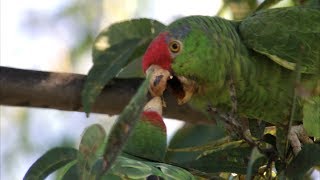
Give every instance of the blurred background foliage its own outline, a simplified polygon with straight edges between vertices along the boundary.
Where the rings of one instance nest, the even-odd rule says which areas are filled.
[[[255,0],[195,0],[189,1],[151,0],[81,0],[63,1],[59,0],[47,2],[35,0],[25,2],[15,1],[1,1],[1,66],[7,66],[25,69],[30,69],[50,71],[67,72],[86,74],[91,66],[91,50],[93,42],[98,33],[104,28],[115,22],[134,18],[145,17],[155,19],[165,24],[169,23],[178,17],[189,15],[218,15],[230,19],[242,19],[254,10],[261,1]],[[92,114],[88,120],[84,113],[55,111],[57,110],[11,107],[0,106],[1,130],[1,179],[21,179],[32,163],[46,151],[56,146],[63,146],[76,147],[79,143],[81,133],[87,125],[100,122],[107,130],[111,127],[114,118],[103,115]],[[216,139],[222,136],[221,130],[213,131],[207,127],[195,127],[186,124],[180,133],[192,129],[200,130],[209,139]],[[172,120],[166,120],[170,138],[174,133],[184,123]],[[194,139],[189,137],[188,142],[182,141],[176,136],[174,140],[184,145],[194,144]],[[296,3],[295,1],[285,0],[276,6],[285,6]],[[49,179],[54,179],[56,175],[52,175]],[[174,147],[175,141],[169,145]]]

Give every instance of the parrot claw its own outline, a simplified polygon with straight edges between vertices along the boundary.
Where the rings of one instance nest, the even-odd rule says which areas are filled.
[[[297,155],[301,150],[302,144],[309,144],[314,142],[310,139],[302,125],[298,125],[296,126],[292,126],[289,132],[288,137],[290,143],[293,149],[294,154]]]

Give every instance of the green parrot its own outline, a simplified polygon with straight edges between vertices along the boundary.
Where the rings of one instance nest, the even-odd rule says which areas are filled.
[[[106,175],[104,175],[103,179],[145,179],[154,176],[158,176],[167,179],[173,178],[176,179],[193,179],[193,176],[187,171],[178,167],[163,163],[167,148],[167,139],[166,128],[162,116],[162,101],[160,97],[153,97],[145,106],[140,119],[137,123],[124,148],[121,157],[120,155]]]
[[[166,127],[163,120],[162,115],[162,107],[161,98],[155,97],[145,105],[145,106],[140,119],[137,123],[133,131],[129,137],[125,146],[123,150],[122,156],[118,157],[117,161],[114,164],[110,171],[109,175],[114,175],[126,173],[125,168],[129,168],[125,165],[130,163],[130,167],[139,169],[141,170],[137,172],[143,172],[143,166],[139,167],[141,163],[139,160],[146,160],[159,162],[163,161],[166,153],[167,145]],[[149,174],[151,172],[148,171],[149,167],[146,168],[145,173]],[[126,174],[129,178],[130,174]],[[132,171],[127,171],[129,173]],[[144,173],[142,174],[144,177]]]
[[[123,151],[128,154],[142,158],[150,160],[159,162],[163,161],[166,153],[167,145],[167,140],[166,127],[163,120],[162,115],[162,101],[160,97],[155,97],[146,104],[139,120],[132,133],[128,139]]]
[[[149,89],[152,96],[161,96],[165,89],[169,89],[176,97],[179,104],[189,102],[191,106],[203,111],[207,111],[208,107],[218,108],[221,112],[235,112],[238,117],[242,118],[263,120],[275,125],[287,124],[291,116],[294,93],[298,96],[296,103],[294,123],[302,122],[309,125],[304,127],[300,125],[293,128],[294,132],[288,136],[295,153],[299,152],[301,145],[299,139],[304,143],[311,142],[304,129],[311,135],[320,137],[320,9],[304,7],[285,7],[258,11],[241,21],[231,21],[219,17],[197,16],[191,16],[176,20],[172,23],[151,42],[144,55],[142,65],[144,72],[151,75]],[[297,81],[298,74],[302,77]],[[314,113],[309,113],[311,108]]]

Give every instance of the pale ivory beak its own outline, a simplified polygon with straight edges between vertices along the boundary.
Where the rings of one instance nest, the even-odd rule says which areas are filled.
[[[146,70],[146,75],[150,77],[149,86],[149,90],[152,96],[156,97],[159,96],[159,97],[163,95],[163,93],[167,87],[168,80],[172,79],[173,77],[170,72],[157,65],[152,65]],[[184,104],[189,101],[196,90],[197,88],[196,82],[192,80],[188,79],[183,76],[177,76],[177,77],[181,84],[184,91],[179,93],[183,93],[183,96],[177,96],[177,103],[180,105]]]
[[[152,96],[162,96],[165,89],[166,89],[167,85],[167,81],[170,77],[171,75],[169,71],[164,69],[157,65],[152,65],[147,69],[146,74],[146,75],[150,77],[149,86],[149,90]]]
[[[146,111],[152,111],[156,112],[161,115],[162,115],[162,110],[163,106],[161,97],[157,96],[155,97],[154,97],[145,105],[143,110]]]
[[[190,100],[195,91],[197,87],[196,82],[192,80],[190,80],[186,78],[183,76],[179,76],[177,77],[183,86],[183,89],[185,94],[183,98],[182,99],[178,98],[177,100],[179,105],[180,105],[184,104]]]

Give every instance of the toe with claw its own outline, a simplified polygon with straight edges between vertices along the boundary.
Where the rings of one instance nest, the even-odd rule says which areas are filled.
[[[298,125],[296,126],[292,126],[290,130],[288,135],[288,139],[293,149],[294,154],[297,155],[300,151],[302,147],[303,144],[313,143],[313,142],[309,137],[306,132],[303,126],[304,125]]]

